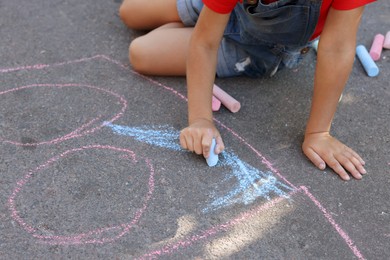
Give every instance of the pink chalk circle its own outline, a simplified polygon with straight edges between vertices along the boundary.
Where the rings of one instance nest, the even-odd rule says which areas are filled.
[[[218,99],[213,95],[212,98],[212,111],[217,111],[219,110],[221,105],[221,101]]]
[[[233,113],[235,113],[239,111],[241,107],[240,102],[239,102],[223,90],[221,88],[214,84],[213,89],[213,94],[216,98],[220,100],[223,105]]]
[[[23,143],[18,141],[12,140],[8,140],[4,138],[0,137],[0,142],[8,143],[19,146],[30,146],[47,145],[59,143],[70,139],[80,137],[94,132],[100,129],[107,123],[113,122],[122,116],[125,111],[127,107],[127,102],[125,98],[118,94],[110,90],[105,89],[94,86],[82,84],[75,84],[34,84],[15,88],[3,91],[0,92],[0,96],[15,93],[22,90],[38,88],[51,88],[55,89],[70,88],[86,88],[112,96],[116,98],[119,105],[120,106],[119,111],[114,112],[111,118],[100,118],[103,117],[98,115],[94,118],[92,118],[71,132],[59,137],[49,140],[38,142],[33,142]]]
[[[385,37],[381,34],[377,34],[374,38],[372,45],[370,49],[369,53],[371,57],[374,61],[378,61],[380,58],[384,43],[384,41]]]
[[[134,152],[128,149],[119,148],[111,146],[99,145],[91,145],[65,151],[59,155],[51,158],[46,162],[34,169],[29,171],[25,176],[16,183],[16,186],[8,200],[8,204],[13,220],[17,223],[29,234],[33,237],[45,243],[54,245],[99,244],[112,242],[122,237],[130,231],[130,230],[141,218],[146,209],[154,191],[154,167],[148,159],[141,159],[144,161],[149,173],[148,183],[144,185],[148,187],[146,194],[140,207],[136,211],[134,215],[129,217],[128,222],[95,229],[82,233],[76,233],[70,236],[50,234],[45,234],[37,227],[35,227],[25,221],[18,211],[16,203],[16,199],[27,183],[31,181],[32,178],[36,178],[42,171],[51,167],[57,162],[75,153],[86,150],[109,150],[117,152],[123,155],[120,158],[132,161],[133,163],[141,161]]]
[[[386,34],[383,45],[383,48],[388,49],[390,49],[390,32],[389,30]]]

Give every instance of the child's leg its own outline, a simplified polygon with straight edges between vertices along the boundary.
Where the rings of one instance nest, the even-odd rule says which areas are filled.
[[[156,28],[160,26],[168,23],[177,22],[181,21],[178,14],[176,0],[124,0],[119,10],[120,17],[127,26],[133,29],[147,30]]]
[[[193,28],[189,27],[185,27],[180,23],[172,23],[164,25],[148,33],[133,40],[129,48],[129,56],[133,69],[143,74],[169,76],[184,76],[186,72],[186,55],[189,42]]]

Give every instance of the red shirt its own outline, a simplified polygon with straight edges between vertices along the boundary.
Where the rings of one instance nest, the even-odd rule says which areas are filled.
[[[312,39],[318,37],[321,33],[324,26],[328,11],[332,7],[338,10],[349,10],[368,4],[377,0],[323,0],[322,5],[320,11],[320,16],[315,30],[311,38]],[[242,0],[203,0],[204,4],[209,8],[214,11],[218,13],[225,14],[230,13],[238,2],[242,2]],[[274,2],[277,0],[263,0],[263,2],[268,3]]]

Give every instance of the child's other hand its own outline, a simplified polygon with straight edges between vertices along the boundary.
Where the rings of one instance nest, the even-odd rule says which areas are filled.
[[[190,125],[182,130],[180,136],[180,143],[183,148],[188,150],[194,152],[199,155],[203,154],[204,158],[208,158],[210,153],[210,149],[212,142],[213,137],[216,141],[215,152],[217,154],[221,153],[224,149],[224,145],[221,137],[219,132],[216,128],[212,122],[206,119],[198,119]]]
[[[306,134],[302,147],[304,153],[319,169],[324,170],[327,165],[331,168],[344,180],[349,180],[350,178],[347,171],[356,179],[361,179],[363,174],[367,173],[363,166],[365,164],[361,157],[354,151],[333,137],[327,132],[322,133]]]

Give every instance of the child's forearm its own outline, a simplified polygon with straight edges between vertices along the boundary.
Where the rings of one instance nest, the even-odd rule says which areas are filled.
[[[335,114],[340,96],[348,79],[352,66],[354,58],[354,49],[343,52],[333,51],[325,51],[321,50],[321,46],[319,46],[318,53],[318,59],[316,69],[314,84],[314,89],[311,110],[306,129],[306,134],[324,132],[329,132],[334,115]]]
[[[220,14],[213,11],[205,5],[193,30],[190,41],[187,57],[186,72],[187,78],[189,126],[182,130],[180,136],[180,143],[183,148],[201,154],[206,158],[210,156],[210,151],[214,138],[216,143],[214,151],[217,154],[223,151],[224,147],[221,135],[213,123],[212,112],[212,91],[216,73],[217,55],[219,47],[225,28],[231,14]]]
[[[192,34],[187,59],[187,77],[189,121],[190,124],[199,119],[204,119],[212,121],[212,110],[211,106],[212,102],[212,90],[216,72],[217,56],[219,45],[226,25],[229,18],[229,14],[221,15],[212,11],[205,6],[202,10],[201,14]]]
[[[359,8],[349,11],[339,11],[331,8],[328,14],[327,20],[319,42],[317,54],[317,62],[314,83],[314,88],[311,111],[306,130],[306,134],[322,132],[329,132],[334,115],[336,111],[340,96],[345,86],[352,68],[355,55],[356,41],[356,36],[363,9]],[[348,24],[351,26],[344,26]]]
[[[320,39],[317,54],[317,62],[314,83],[314,88],[311,111],[306,130],[306,134],[322,132],[329,132],[331,125],[338,103],[339,98],[348,79],[354,60],[356,44],[356,36],[361,18],[364,8],[360,7],[349,11],[341,11],[331,8]]]
[[[191,44],[187,60],[187,74],[188,102],[189,124],[190,124],[198,119],[204,119],[212,121],[212,110],[211,106],[212,102],[212,88],[215,78],[215,74],[216,54],[206,48],[199,46],[192,46],[196,44]]]

